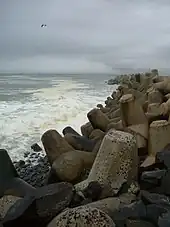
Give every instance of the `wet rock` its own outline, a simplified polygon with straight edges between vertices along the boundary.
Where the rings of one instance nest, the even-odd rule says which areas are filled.
[[[86,188],[82,191],[83,195],[87,198],[91,198],[93,202],[94,201],[95,201],[99,199],[101,195],[102,191],[102,187],[99,182],[95,181],[91,181],[93,182],[90,182]]]
[[[30,152],[25,152],[24,154],[24,158],[27,158],[29,156]]]
[[[143,202],[141,201],[137,201],[139,202],[135,202],[129,205],[125,205],[122,207],[117,211],[113,212],[112,217],[117,227],[118,226],[125,226],[126,222],[126,221],[128,218],[135,219],[139,219],[146,218],[146,208]]]
[[[143,172],[141,176],[141,181],[149,183],[154,186],[156,186],[160,185],[160,182],[166,174],[166,170],[164,169],[161,170],[157,169],[159,170],[147,171]]]
[[[62,132],[64,136],[65,135],[69,133],[70,134],[72,134],[78,136],[82,136],[80,134],[75,131],[72,127],[68,126],[64,128]]]
[[[91,152],[93,150],[96,143],[95,141],[90,140],[84,136],[80,136],[74,135],[70,133],[67,133],[64,137],[67,142],[74,148],[77,150],[87,151]]]
[[[140,166],[140,167],[139,171],[140,169],[140,173],[144,172],[145,171],[149,171],[156,170],[154,169],[158,167],[155,165],[155,157],[153,156],[144,155],[143,160],[142,158],[142,162]]]
[[[67,141],[55,130],[48,130],[43,134],[41,139],[46,153],[50,164],[52,165],[53,161],[62,154],[69,151],[73,150],[73,147],[67,143]]]
[[[58,214],[68,206],[72,198],[73,194],[73,187],[71,184],[67,183],[61,183],[57,184],[53,184],[37,189],[33,196],[27,196],[24,198],[17,201],[8,211],[3,221],[4,227],[15,226],[21,227],[22,226],[46,226],[50,220]]]
[[[52,168],[51,168],[48,173],[48,175],[45,182],[46,185],[51,184],[58,183],[56,182],[61,182],[59,178],[56,174],[55,170]]]
[[[161,192],[166,195],[169,196],[170,196],[170,170],[168,169],[166,173],[161,182],[160,192]]]
[[[14,166],[10,157],[8,154],[8,152],[4,149],[0,149],[0,197],[2,197],[4,195],[5,185],[15,177],[18,177],[18,174],[15,167]]]
[[[155,159],[157,163],[161,162],[162,163],[168,168],[170,168],[170,143],[169,143],[161,150],[159,150],[156,154],[156,159]]]
[[[158,222],[158,227],[169,227],[170,225],[170,212],[166,212],[168,213],[164,213],[159,217]]]
[[[42,149],[37,143],[34,143],[31,147],[31,149],[35,151],[35,152],[39,152],[43,150]]]
[[[71,201],[71,202],[69,206],[70,208],[74,208],[79,206],[84,205],[84,201],[86,200],[87,201],[82,192],[81,191],[77,192],[75,190],[75,192]],[[90,199],[90,204],[92,202]]]
[[[147,221],[141,220],[127,220],[126,223],[126,227],[154,227],[156,226],[151,223]]]
[[[94,129],[102,129],[100,130],[105,131],[107,130],[107,126],[109,123],[109,118],[103,113],[102,112],[100,109],[95,108],[93,109],[89,112],[88,112],[87,116],[90,122]]]
[[[74,209],[69,209],[63,212],[56,217],[49,223],[48,227],[59,227],[57,226],[63,227],[67,227],[65,226],[71,227],[75,226],[84,227],[92,227],[90,226],[97,227],[115,227],[115,225],[111,218],[105,213],[100,210],[96,208],[87,207],[85,206],[80,206],[82,207],[72,208]]]
[[[3,184],[4,194],[5,195],[11,195],[20,197],[24,197],[24,196],[33,194],[35,192],[35,188],[26,182],[19,178],[15,178],[17,177],[13,178],[7,182]]]
[[[24,160],[20,160],[18,163],[18,167],[21,168],[25,165],[25,161]]]
[[[143,203],[147,205],[150,204],[158,204],[166,206],[169,206],[170,209],[170,200],[168,196],[167,198],[167,196],[155,193],[151,193],[147,191],[141,191],[140,193],[142,201],[145,202]]]
[[[149,204],[151,205],[147,205],[146,210],[147,215],[147,219],[154,224],[157,225],[159,217],[163,214],[168,212],[169,210],[168,208],[162,205],[156,204]]]

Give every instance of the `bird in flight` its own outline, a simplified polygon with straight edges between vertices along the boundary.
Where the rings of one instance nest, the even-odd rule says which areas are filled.
[[[47,25],[46,24],[42,24],[41,27],[47,27]]]

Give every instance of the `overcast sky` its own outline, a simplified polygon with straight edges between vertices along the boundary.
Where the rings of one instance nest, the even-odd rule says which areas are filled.
[[[43,72],[47,71],[52,72],[74,72],[78,71],[87,72],[109,72],[112,68],[170,68],[170,0],[78,0],[0,0],[0,71],[36,71]],[[40,27],[42,23],[48,24],[44,29]]]

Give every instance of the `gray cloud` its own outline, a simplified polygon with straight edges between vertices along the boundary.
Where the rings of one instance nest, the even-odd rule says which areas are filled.
[[[167,0],[158,0],[154,1],[150,0],[137,1],[119,0],[70,0],[51,0],[47,1],[33,0],[8,0],[0,2],[0,71],[15,70],[20,71],[24,70],[37,71],[74,71],[78,70],[85,71],[111,71],[111,67],[120,68],[147,68],[151,67],[168,68],[170,64],[169,60],[170,54],[170,24],[169,20],[170,2]],[[46,23],[48,27],[44,28],[40,27],[41,23]]]

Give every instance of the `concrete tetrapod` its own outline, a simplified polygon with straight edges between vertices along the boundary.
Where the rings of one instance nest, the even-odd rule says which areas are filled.
[[[151,123],[149,131],[148,149],[148,152],[150,156],[155,156],[157,152],[161,151],[169,142],[170,140],[169,136],[170,134],[170,122],[169,122],[165,120],[158,120],[160,121],[155,121]]]
[[[109,121],[108,117],[99,109],[95,108],[93,109],[89,112],[88,112],[87,116],[90,122],[94,129],[101,129],[102,131],[106,131],[107,127],[108,123],[109,125]]]
[[[138,156],[136,141],[135,137],[132,134],[125,132],[112,129],[111,128],[105,136],[103,140],[92,167],[88,177],[85,181],[81,182],[75,186],[77,190],[82,190],[87,186],[89,182],[93,181],[97,181],[102,184],[109,186],[113,194],[117,193],[125,181],[130,185],[132,181],[136,179],[137,176]]]
[[[70,145],[67,142],[56,130],[50,129],[52,130],[48,130],[42,135],[41,140],[42,142],[50,164],[51,166],[52,164],[55,160],[57,158],[62,154],[69,151],[74,150],[74,148]]]
[[[125,128],[127,128],[127,131],[132,132],[137,138],[137,144],[138,148],[143,147],[145,147],[147,142],[148,136],[148,120],[141,105],[138,102],[132,94],[128,94],[121,97],[120,102],[121,113],[122,123]]]
[[[170,80],[168,79],[164,79],[163,81],[155,83],[153,85],[154,88],[159,90],[161,92],[165,94],[170,93]]]
[[[161,111],[162,114],[165,115],[170,113],[170,99],[168,99],[168,100],[160,105]]]
[[[158,90],[154,89],[148,93],[148,102],[149,104],[154,103],[160,103],[158,104],[162,103],[163,99],[163,96]]]

